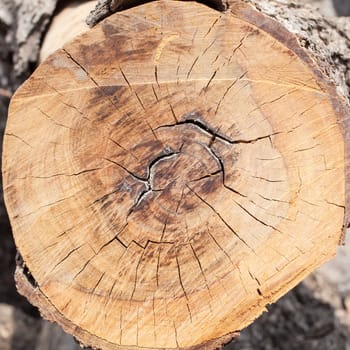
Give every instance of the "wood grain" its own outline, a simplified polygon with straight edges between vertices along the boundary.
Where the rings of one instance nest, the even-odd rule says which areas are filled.
[[[345,206],[345,163],[341,101],[307,54],[297,44],[293,35],[279,31],[279,25],[266,17],[260,26],[253,24],[255,12],[243,19],[230,12],[222,13],[193,2],[158,1],[115,14],[51,55],[18,91],[12,100],[4,144],[3,171],[5,198],[17,246],[31,275],[32,285],[22,275],[17,278],[20,288],[47,318],[58,322],[85,344],[104,349],[218,347],[259,316],[267,304],[276,300],[322,263],[332,257],[342,236]]]

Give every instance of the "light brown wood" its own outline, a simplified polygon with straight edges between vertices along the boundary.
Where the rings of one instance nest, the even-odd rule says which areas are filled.
[[[48,58],[18,91],[12,100],[4,144],[3,173],[5,198],[17,246],[23,258],[28,277],[17,275],[20,290],[41,309],[44,316],[59,323],[85,344],[104,349],[217,347],[226,342],[261,314],[267,304],[276,300],[322,263],[333,256],[342,236],[345,205],[345,151],[342,101],[308,55],[298,44],[294,37],[279,25],[251,8],[222,13],[198,3],[162,1],[147,4],[113,15]]]

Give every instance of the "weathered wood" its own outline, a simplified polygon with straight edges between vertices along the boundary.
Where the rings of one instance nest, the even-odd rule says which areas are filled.
[[[214,348],[228,341],[260,314],[268,304],[276,300],[323,262],[332,257],[348,223],[346,187],[348,183],[346,104],[346,86],[340,73],[325,70],[328,57],[311,45],[302,45],[292,33],[272,18],[284,19],[270,3],[259,2],[262,12],[271,12],[269,17],[241,1],[231,2],[231,10],[222,13],[201,4],[162,1],[147,4],[113,15],[48,58],[18,91],[12,101],[4,146],[4,184],[6,201],[17,245],[24,261],[16,276],[20,291],[38,306],[45,317],[60,324],[85,344],[104,349],[135,348]]]

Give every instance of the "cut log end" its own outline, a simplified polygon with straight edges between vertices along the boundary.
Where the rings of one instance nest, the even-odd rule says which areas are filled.
[[[333,256],[341,238],[345,218],[346,154],[345,144],[344,107],[334,88],[293,36],[277,23],[247,5],[223,13],[193,2],[158,1],[115,14],[50,56],[18,91],[12,100],[4,144],[3,171],[5,198],[17,246],[30,273],[30,278],[19,269],[16,277],[21,292],[40,308],[45,317],[60,324],[84,344],[103,349],[215,348],[227,342],[259,315],[268,303],[275,301],[314,269]]]

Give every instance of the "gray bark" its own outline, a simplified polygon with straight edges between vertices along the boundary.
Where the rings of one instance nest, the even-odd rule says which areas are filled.
[[[14,65],[14,72],[16,76],[28,75],[32,66],[36,64],[41,42],[42,36],[46,29],[54,12],[58,0],[0,0],[0,28],[3,28],[0,38],[1,47],[12,54]]]
[[[297,35],[302,46],[307,49],[316,60],[321,69],[326,73],[337,86],[339,93],[349,99],[350,75],[350,23],[349,19],[345,18],[325,17],[313,7],[299,2],[293,2],[282,0],[278,1],[270,0],[262,0],[258,1],[252,0],[247,2],[253,3],[261,12],[275,19],[291,32]]]

